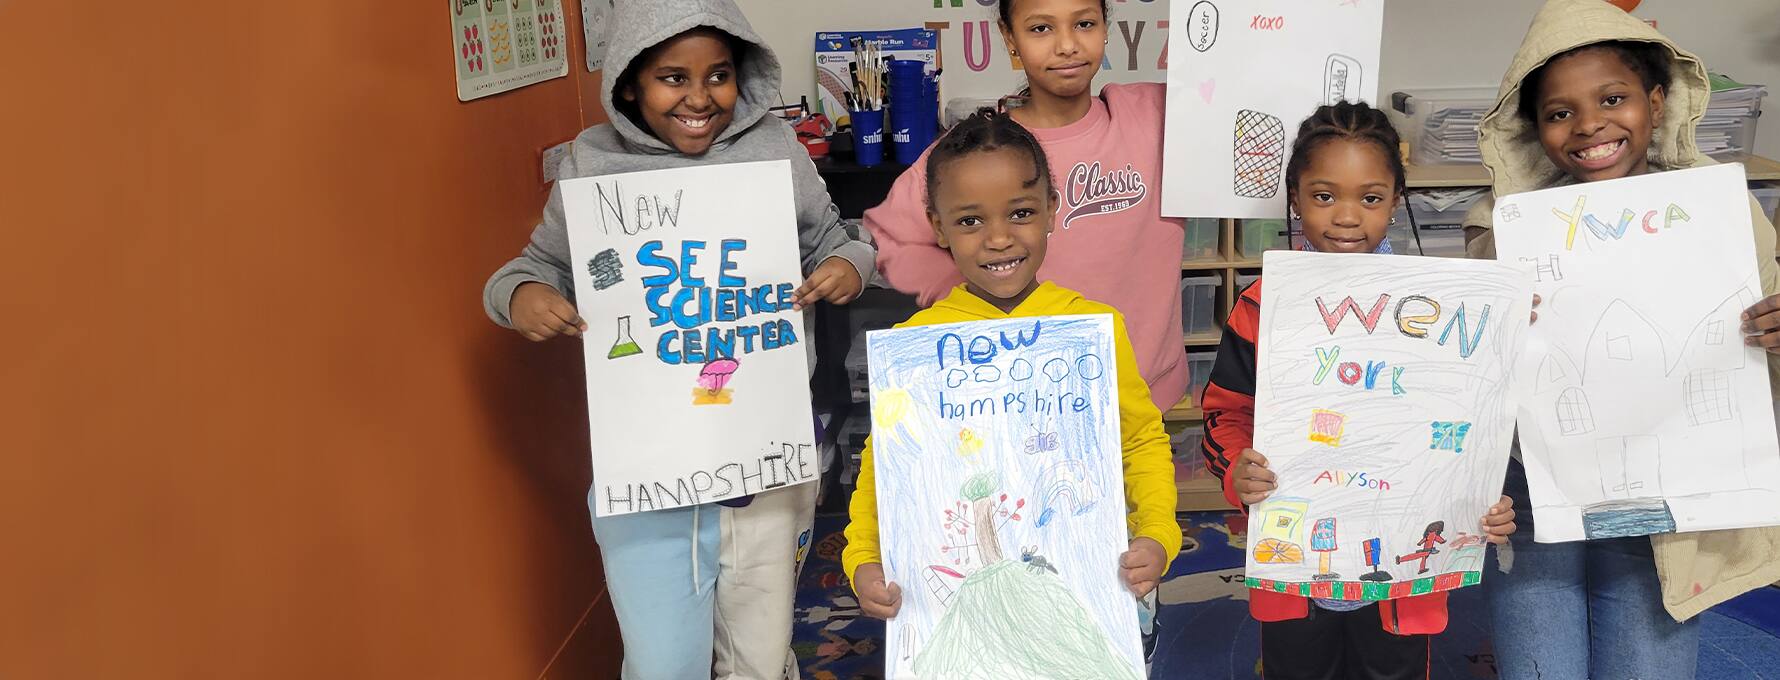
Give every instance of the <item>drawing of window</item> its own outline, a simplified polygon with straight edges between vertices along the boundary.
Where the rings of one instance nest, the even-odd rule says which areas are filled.
[[[1709,345],[1722,345],[1724,339],[1723,326],[1723,321],[1712,321],[1707,324],[1705,334],[1705,343]]]
[[[1594,423],[1588,399],[1581,389],[1572,387],[1560,394],[1557,404],[1557,414],[1561,434],[1568,436],[1583,434],[1593,431]]]
[[[1731,399],[1731,383],[1727,371],[1713,369],[1701,369],[1689,373],[1683,382],[1690,423],[1696,426],[1730,420],[1734,415]]]
[[[1660,497],[1662,493],[1659,480],[1660,468],[1660,451],[1657,437],[1651,436],[1633,436],[1601,439],[1596,442],[1596,449],[1603,492],[1608,499],[1623,499],[1645,497]]]
[[[1612,359],[1629,361],[1633,358],[1630,339],[1626,336],[1609,336],[1606,340],[1606,344],[1608,355]]]

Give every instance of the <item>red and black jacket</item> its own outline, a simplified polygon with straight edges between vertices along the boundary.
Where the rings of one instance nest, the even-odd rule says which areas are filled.
[[[1256,343],[1259,325],[1261,281],[1257,281],[1241,292],[1227,319],[1211,375],[1202,399],[1205,433],[1202,452],[1209,470],[1220,479],[1226,501],[1246,512],[1233,487],[1233,478],[1225,474],[1244,449],[1252,448],[1256,362]],[[1440,592],[1394,600],[1380,601],[1378,609],[1385,629],[1399,635],[1440,633],[1447,625],[1446,592]],[[1249,590],[1250,613],[1258,621],[1277,621],[1304,618],[1309,614],[1310,600],[1304,597],[1264,590]]]

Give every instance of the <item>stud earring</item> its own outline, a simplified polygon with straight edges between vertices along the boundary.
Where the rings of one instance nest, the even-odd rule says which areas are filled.
[[[1398,219],[1394,216],[1390,218],[1389,225],[1394,226],[1398,223]]]

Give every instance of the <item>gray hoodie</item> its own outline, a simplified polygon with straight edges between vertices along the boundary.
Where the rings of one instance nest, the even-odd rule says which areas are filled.
[[[609,26],[610,46],[605,67],[607,88],[602,94],[602,103],[610,122],[589,128],[577,136],[558,173],[564,179],[713,164],[787,159],[791,160],[802,266],[806,275],[828,257],[843,257],[857,269],[863,281],[869,281],[875,269],[875,250],[869,244],[850,238],[807,152],[788,125],[767,111],[780,94],[781,67],[776,57],[731,0],[617,0]],[[698,156],[685,156],[627,118],[613,105],[618,78],[643,51],[678,34],[704,25],[736,37],[748,46],[738,56],[740,96],[731,122],[707,152]],[[484,307],[490,318],[502,326],[512,327],[509,310],[513,290],[525,282],[540,282],[551,286],[572,301],[575,295],[568,262],[571,258],[560,186],[552,188],[542,219],[521,254],[494,273],[485,286]]]

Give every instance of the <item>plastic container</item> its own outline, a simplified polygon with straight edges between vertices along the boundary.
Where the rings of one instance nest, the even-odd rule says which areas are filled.
[[[1387,115],[1409,148],[1408,157],[1411,163],[1424,165],[1479,163],[1480,158],[1477,146],[1477,125],[1497,100],[1496,87],[1466,87],[1462,88],[1422,88],[1401,90],[1391,93]]]
[[[1761,206],[1763,213],[1772,220],[1777,210],[1780,210],[1780,186],[1763,186],[1752,190],[1751,192]]]
[[[1758,110],[1749,115],[1726,118],[1715,117],[1710,114],[1696,127],[1696,142],[1704,154],[1717,160],[1728,162],[1738,160],[1742,155],[1753,153],[1760,114]]]
[[[1200,480],[1214,477],[1205,464],[1202,449],[1204,436],[1202,428],[1195,425],[1186,428],[1170,436],[1176,473],[1177,482]]]
[[[1183,332],[1188,335],[1197,335],[1211,332],[1216,329],[1215,322],[1216,294],[1217,287],[1222,283],[1221,276],[1213,274],[1209,275],[1183,277],[1181,281]]]
[[[880,109],[871,111],[851,111],[849,115],[852,128],[853,140],[857,164],[863,167],[871,167],[881,164],[883,160],[885,128],[884,123],[884,111]]]
[[[1217,218],[1186,218],[1185,223],[1185,236],[1183,248],[1183,261],[1212,261],[1220,259],[1219,246],[1219,237],[1221,229],[1221,221]]]
[[[1238,295],[1244,290],[1261,278],[1261,274],[1239,274],[1236,278],[1236,286],[1233,293]]]
[[[1238,255],[1243,259],[1257,260],[1261,257],[1261,253],[1267,250],[1283,249],[1289,246],[1286,234],[1286,221],[1282,219],[1242,219],[1237,222]]]
[[[1216,357],[1216,351],[1187,352],[1189,379],[1189,392],[1194,406],[1201,406],[1203,402],[1203,393],[1209,381]]]

